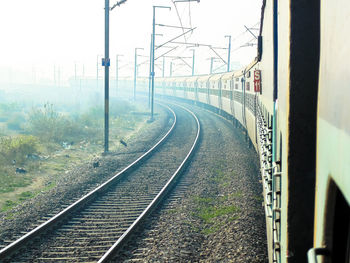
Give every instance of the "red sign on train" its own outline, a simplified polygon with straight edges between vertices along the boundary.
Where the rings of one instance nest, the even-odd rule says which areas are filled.
[[[255,70],[254,73],[254,91],[256,92],[260,92],[261,88],[261,71],[259,70]]]

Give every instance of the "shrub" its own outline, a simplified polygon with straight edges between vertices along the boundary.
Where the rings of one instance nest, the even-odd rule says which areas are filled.
[[[28,135],[20,135],[13,137],[0,137],[0,156],[1,164],[10,164],[11,160],[16,160],[16,164],[24,164],[27,155],[37,153],[39,148],[39,141],[36,137]]]
[[[51,140],[58,141],[63,137],[62,132],[63,118],[54,108],[52,104],[45,104],[43,108],[33,108],[29,115],[28,123],[29,125],[29,131],[33,134],[39,137],[44,140],[49,141]]]
[[[102,126],[101,119],[96,117],[101,113],[98,108],[91,109],[89,113],[82,116],[81,117],[77,116],[74,118],[61,114],[55,110],[52,104],[45,104],[43,108],[34,108],[29,115],[28,124],[28,129],[30,133],[35,135],[44,141],[49,142],[61,143],[64,142],[75,142],[86,138],[87,137],[94,137]]]

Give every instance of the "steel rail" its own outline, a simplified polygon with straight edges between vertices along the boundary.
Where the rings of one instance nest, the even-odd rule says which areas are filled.
[[[171,127],[163,137],[152,147],[149,150],[111,178],[87,194],[82,197],[71,205],[66,208],[48,220],[32,230],[12,243],[1,250],[0,251],[0,261],[9,257],[22,246],[35,237],[47,231],[53,227],[69,215],[78,209],[82,207],[88,202],[104,191],[114,183],[115,183],[119,180],[126,174],[150,156],[160,145],[164,143],[167,138],[171,135],[174,130],[177,120],[175,112],[169,107],[161,104],[162,106],[167,108],[173,115],[174,121]]]
[[[153,200],[148,206],[132,224],[113,245],[100,259],[97,263],[103,263],[108,261],[112,259],[114,255],[126,242],[130,236],[134,231],[147,216],[151,214],[154,209],[158,206],[163,199],[169,192],[172,188],[188,163],[190,159],[194,153],[194,150],[198,144],[199,140],[200,132],[201,130],[200,123],[196,115],[191,111],[184,107],[180,105],[176,104],[176,106],[180,107],[190,113],[194,118],[197,125],[197,131],[195,139],[192,145],[190,150],[182,162],[165,185]]]

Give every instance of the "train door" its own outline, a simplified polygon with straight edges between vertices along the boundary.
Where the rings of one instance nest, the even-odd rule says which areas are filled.
[[[229,80],[230,88],[230,104],[232,116],[236,117],[235,116],[234,101],[234,76],[231,77],[233,78]]]
[[[194,83],[195,98],[196,101],[200,100],[198,98],[198,78],[197,78]]]
[[[245,99],[246,95],[245,82],[245,72],[241,79],[242,87],[242,116],[243,126],[246,128],[247,127],[246,122],[246,97]]]
[[[207,104],[210,105],[210,80],[209,82],[210,78],[210,76],[206,82],[206,92],[207,100]]]

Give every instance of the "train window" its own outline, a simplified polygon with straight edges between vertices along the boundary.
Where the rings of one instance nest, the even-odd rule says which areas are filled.
[[[246,90],[249,91],[250,91],[250,82],[246,82]]]

